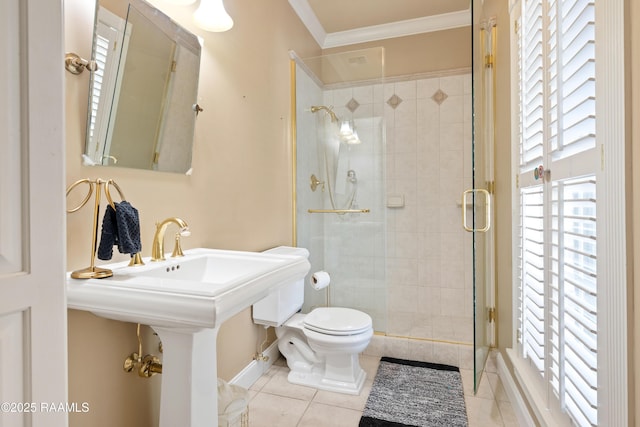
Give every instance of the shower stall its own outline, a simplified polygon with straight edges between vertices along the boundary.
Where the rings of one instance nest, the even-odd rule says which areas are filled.
[[[309,248],[311,271],[327,271],[331,279],[329,287],[318,290],[306,285],[303,312],[322,306],[340,306],[358,309],[371,315],[376,333],[372,345],[388,356],[450,364],[474,371],[477,385],[488,351],[485,298],[484,247],[477,235],[490,201],[474,189],[478,155],[473,137],[473,82],[471,69],[388,78],[384,74],[384,50],[380,47],[301,59],[291,52],[292,74],[295,83],[294,148],[294,241],[297,246]]]
[[[378,85],[342,86],[344,73],[349,67],[350,55],[333,55],[324,57],[295,60],[296,96],[296,243],[310,250],[311,271],[325,270],[331,275],[331,286],[319,291],[306,290],[304,311],[320,306],[339,306],[355,308],[364,311],[372,317],[375,331],[387,331],[385,263],[386,247],[386,213],[383,205],[384,183],[384,130],[381,104],[374,95]],[[357,56],[367,64],[360,69],[361,78],[378,82],[383,75],[382,65],[383,51],[379,48],[359,52]]]

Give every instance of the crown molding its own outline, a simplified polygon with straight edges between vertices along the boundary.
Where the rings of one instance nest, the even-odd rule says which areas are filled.
[[[471,15],[469,10],[418,18],[373,26],[363,27],[356,29],[337,32],[327,34],[324,41],[323,48],[328,48],[406,36],[463,27],[471,25]]]
[[[307,0],[289,0],[289,3],[320,47],[323,47],[327,34],[317,17],[310,6]]]
[[[363,27],[355,29],[331,33],[327,33],[324,29],[311,8],[307,0],[289,0],[290,4],[301,20],[310,32],[320,47],[324,49],[386,39],[406,36],[463,27],[471,25],[471,14],[469,9],[467,10],[419,18],[378,25]]]

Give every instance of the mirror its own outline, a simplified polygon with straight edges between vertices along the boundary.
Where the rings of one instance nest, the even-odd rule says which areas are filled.
[[[84,164],[123,167],[181,173],[189,173],[191,166],[195,122],[198,111],[197,96],[201,48],[197,37],[180,26],[163,13],[142,0],[132,0],[119,6],[116,1],[101,0],[97,7],[94,34],[92,59],[98,63],[98,70],[91,77]]]

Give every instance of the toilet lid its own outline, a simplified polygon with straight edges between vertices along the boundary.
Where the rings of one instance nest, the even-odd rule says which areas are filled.
[[[304,327],[313,331],[330,335],[353,335],[364,332],[372,327],[372,320],[369,315],[360,311],[348,308],[332,307],[322,307],[313,310],[305,316],[304,322]]]

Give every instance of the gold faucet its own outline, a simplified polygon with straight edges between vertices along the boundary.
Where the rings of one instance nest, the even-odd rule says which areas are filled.
[[[155,231],[152,247],[151,261],[161,261],[165,260],[164,253],[164,236],[168,225],[173,223],[180,227],[178,232],[176,233],[175,246],[171,257],[183,256],[182,250],[180,246],[180,236],[186,236],[190,235],[189,227],[185,221],[176,217],[172,217],[166,219],[159,223],[156,223],[156,233]]]

